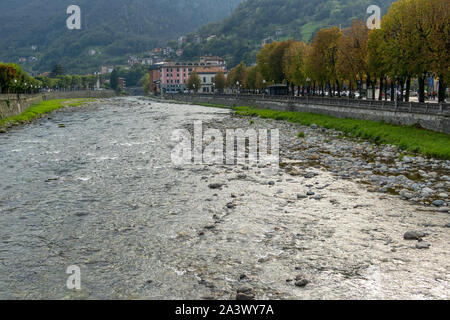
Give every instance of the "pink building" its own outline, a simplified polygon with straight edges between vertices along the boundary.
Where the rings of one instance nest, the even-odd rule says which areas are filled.
[[[217,73],[218,71],[222,71],[226,74],[226,69],[223,64],[219,62],[213,63],[206,61],[202,61],[198,62],[171,62],[165,63],[161,67],[160,71],[161,81],[161,89],[167,92],[177,92],[186,90],[186,83],[190,76],[193,71],[201,71],[209,75]],[[207,85],[205,82],[205,86]]]
[[[167,63],[162,66],[161,71],[161,82],[162,88],[166,90],[166,92],[178,91],[182,91],[186,89],[186,82],[194,68],[193,64],[189,65],[185,63]]]

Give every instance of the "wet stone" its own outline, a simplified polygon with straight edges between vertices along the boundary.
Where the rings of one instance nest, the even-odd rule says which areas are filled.
[[[301,280],[297,280],[295,283],[295,286],[300,287],[305,287],[308,283],[309,285],[309,281],[306,279],[299,279]]]
[[[223,187],[225,185],[223,184],[218,183],[214,183],[207,186],[211,189],[219,189]]]
[[[435,200],[432,204],[437,207],[440,207],[444,205],[446,203],[442,200]]]
[[[409,231],[404,234],[404,239],[407,240],[417,240],[421,238],[426,236],[426,233],[419,231]]]
[[[425,242],[418,242],[420,243],[416,244],[416,248],[419,249],[429,249],[431,245],[429,243]]]

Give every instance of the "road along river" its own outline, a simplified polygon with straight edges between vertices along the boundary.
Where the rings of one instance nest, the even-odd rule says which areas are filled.
[[[16,128],[0,137],[0,299],[234,299],[239,290],[240,298],[277,299],[450,299],[450,241],[448,203],[445,197],[439,207],[418,201],[405,201],[390,189],[383,193],[372,189],[377,170],[400,165],[394,162],[377,165],[377,159],[361,160],[357,147],[383,153],[395,152],[391,149],[340,138],[339,133],[268,120],[235,117],[229,110],[157,102],[134,97],[99,100],[81,108],[66,108],[30,125]],[[280,128],[281,169],[272,176],[266,176],[258,166],[226,165],[200,165],[174,166],[171,161],[172,133],[175,129],[191,127],[195,120],[201,120],[207,128]],[[449,173],[449,162],[429,162],[433,191],[443,197],[449,189],[449,181],[440,178]],[[69,290],[66,285],[68,266],[79,266],[81,273],[81,290]],[[420,241],[403,239],[406,231],[421,231]],[[407,159],[406,171],[424,159]],[[355,172],[371,171],[367,180]],[[306,133],[305,139],[295,137],[300,130]]]

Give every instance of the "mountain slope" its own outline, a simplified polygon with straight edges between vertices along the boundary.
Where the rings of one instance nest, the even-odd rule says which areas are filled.
[[[276,40],[281,40],[289,38],[294,38],[298,40],[309,41],[318,29],[325,26],[336,25],[348,26],[353,19],[366,19],[369,15],[365,13],[369,5],[379,5],[382,9],[382,14],[386,13],[393,0],[282,0],[246,0],[240,4],[231,16],[218,23],[213,23],[203,27],[198,32],[204,36],[217,35],[215,39],[201,45],[186,45],[186,58],[209,53],[226,57],[231,65],[236,65],[242,60],[250,63],[254,61],[256,51],[260,48],[262,40],[269,37]]]
[[[191,31],[209,22],[219,20],[229,15],[242,0],[77,0],[2,0],[0,4],[0,61],[17,62],[20,57],[36,56],[39,60],[26,68],[36,71],[48,70],[54,63],[62,63],[68,71],[81,71],[96,70],[99,65],[105,63],[116,63],[126,61],[126,55],[144,52],[171,39]],[[67,30],[66,25],[66,8],[72,4],[80,5],[82,17],[82,30]],[[88,56],[88,49],[95,49],[101,53],[94,56]],[[32,50],[30,46],[37,46],[37,50]]]

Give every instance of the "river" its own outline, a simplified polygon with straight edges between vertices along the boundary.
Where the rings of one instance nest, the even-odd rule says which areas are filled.
[[[0,136],[0,299],[235,299],[237,288],[249,284],[258,299],[410,299],[449,299],[449,229],[443,227],[448,220],[448,213],[422,212],[415,206],[390,195],[381,198],[355,182],[338,178],[319,168],[312,167],[313,179],[291,176],[282,170],[273,177],[262,176],[258,167],[193,165],[176,168],[170,159],[173,144],[170,140],[173,130],[191,125],[196,120],[223,126],[242,126],[244,120],[232,120],[229,110],[158,102],[132,97],[101,100],[80,108],[67,108],[26,126],[16,128]],[[431,250],[418,250],[403,240],[403,233],[417,227],[428,229]],[[81,290],[68,290],[66,267],[79,265],[81,272]],[[322,199],[297,200],[297,194],[311,189],[322,190]],[[309,283],[304,287],[294,285],[296,277],[307,279]],[[224,183],[223,189],[209,189],[211,183]],[[261,121],[258,125],[271,127],[274,123]]]

